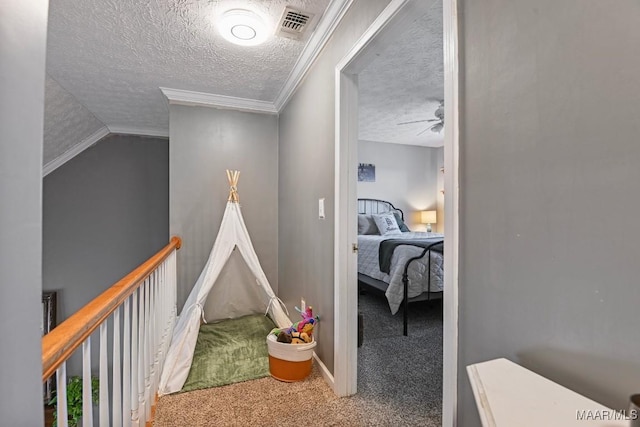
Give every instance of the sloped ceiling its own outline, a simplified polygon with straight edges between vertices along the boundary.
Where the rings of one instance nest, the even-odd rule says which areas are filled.
[[[43,165],[47,165],[70,150],[77,144],[85,140],[100,130],[105,128],[104,124],[99,120],[82,104],[50,77],[46,75],[45,86],[44,136],[43,146]]]

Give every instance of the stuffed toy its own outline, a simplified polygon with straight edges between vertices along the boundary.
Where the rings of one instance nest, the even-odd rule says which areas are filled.
[[[290,334],[285,331],[282,330],[277,333],[277,337],[276,341],[278,342],[285,343],[292,343],[292,338],[291,334]]]
[[[310,336],[311,336],[316,322],[320,320],[318,316],[313,317],[312,307],[308,306],[304,312],[297,307],[294,308],[301,314],[303,319],[293,324],[288,330],[288,332],[306,332]]]
[[[301,315],[303,319],[295,323],[290,327],[285,329],[275,328],[269,333],[276,335],[278,342],[287,343],[299,344],[312,342],[313,338],[312,335],[315,324],[319,321],[319,316],[313,316],[312,307],[309,305],[303,313],[297,306],[296,309]]]
[[[291,335],[291,344],[303,344],[312,342],[312,339],[307,333],[303,332],[293,332]]]
[[[307,335],[311,336],[313,331],[314,325],[313,323],[307,323],[306,325],[305,323],[301,330],[297,331],[299,332],[309,334]]]
[[[304,332],[294,332],[296,331],[290,333],[285,330],[279,330],[278,333],[274,332],[275,335],[277,335],[276,341],[278,342],[292,344],[301,344],[308,343],[312,342],[312,337],[308,333]]]

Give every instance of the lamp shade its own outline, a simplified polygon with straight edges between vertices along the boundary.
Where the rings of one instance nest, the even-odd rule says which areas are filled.
[[[430,211],[421,211],[421,223],[426,224],[430,224],[437,223],[437,218],[435,209]]]

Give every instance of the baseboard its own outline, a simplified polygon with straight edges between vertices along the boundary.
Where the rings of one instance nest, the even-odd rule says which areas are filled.
[[[334,388],[334,378],[333,376],[326,366],[321,360],[315,352],[313,354],[313,358],[314,358],[326,383],[330,386],[333,391]]]

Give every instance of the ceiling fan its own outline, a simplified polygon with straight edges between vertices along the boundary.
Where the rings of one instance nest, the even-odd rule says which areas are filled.
[[[444,100],[440,100],[440,104],[434,113],[436,119],[427,119],[419,120],[397,123],[397,125],[403,125],[423,122],[427,122],[431,123],[428,127],[418,133],[416,136],[418,136],[429,130],[435,133],[440,133],[444,126]]]

